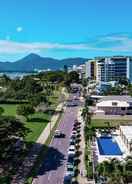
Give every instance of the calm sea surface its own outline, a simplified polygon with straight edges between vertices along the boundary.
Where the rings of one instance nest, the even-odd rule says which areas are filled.
[[[12,79],[18,78],[22,78],[24,76],[30,75],[34,74],[34,75],[38,73],[34,73],[20,72],[2,72],[1,71],[0,76],[5,75],[6,75]]]

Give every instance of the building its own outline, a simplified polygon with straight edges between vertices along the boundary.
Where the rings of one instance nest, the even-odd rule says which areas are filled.
[[[105,96],[101,98],[96,104],[96,109],[95,113],[97,114],[99,113],[100,115],[100,113],[104,115],[132,115],[132,97],[128,96]]]
[[[78,66],[76,65],[71,66],[73,67],[68,67],[68,72],[76,71],[79,75],[79,77],[80,79],[85,78],[85,70],[86,72],[85,68],[86,66],[87,65],[83,64]]]
[[[96,80],[96,75],[97,71],[96,73],[96,67],[97,63],[96,60],[90,60],[86,62],[86,70],[85,75],[86,73],[86,78],[88,78],[92,80]]]
[[[120,132],[120,136],[121,136],[123,142],[127,148],[130,153],[132,153],[132,126],[131,126],[127,125],[129,126],[120,126],[119,128]]]
[[[117,81],[121,78],[129,79],[132,83],[132,57],[116,56],[112,56],[114,57],[108,57],[96,58],[95,60],[91,60],[86,63],[86,77],[88,77],[92,79],[94,79],[98,82],[104,82]]]

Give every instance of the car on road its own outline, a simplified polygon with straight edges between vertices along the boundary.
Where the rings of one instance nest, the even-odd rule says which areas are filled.
[[[76,140],[76,135],[75,134],[71,134],[70,140]]]
[[[79,121],[76,119],[75,118],[74,123],[77,123]]]
[[[73,130],[72,133],[72,135],[76,136],[76,138],[77,138],[80,132],[80,130]]]
[[[69,174],[64,176],[63,184],[72,184],[72,176],[70,176]]]
[[[69,146],[68,152],[68,156],[75,156],[76,152],[75,146],[74,145],[70,145],[72,146]]]
[[[70,145],[74,145],[75,147],[76,144],[76,140],[74,139],[70,139],[69,144]]]
[[[81,127],[79,126],[73,126],[72,131],[76,131],[80,130]]]
[[[72,177],[76,176],[75,175],[75,170],[73,165],[69,165],[68,164],[67,169],[66,175],[68,175]]]
[[[56,138],[65,138],[65,134],[59,130],[56,130],[54,136]]]
[[[68,157],[67,162],[67,166],[70,165],[74,166],[74,164],[75,162],[73,157]]]
[[[72,135],[76,135],[77,134],[76,130],[72,130]]]

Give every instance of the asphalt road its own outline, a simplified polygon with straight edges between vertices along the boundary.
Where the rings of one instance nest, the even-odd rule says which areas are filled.
[[[77,117],[77,115],[78,107],[76,106],[74,107],[67,107],[64,114],[62,119],[59,125],[58,130],[61,130],[67,136],[64,138],[54,138],[49,146],[49,151],[48,149],[47,155],[43,162],[42,166],[39,171],[37,178],[33,181],[33,184],[63,184],[63,179],[65,174],[66,166],[67,154],[69,145],[69,141],[73,125],[74,121]],[[70,97],[73,98],[74,94]]]

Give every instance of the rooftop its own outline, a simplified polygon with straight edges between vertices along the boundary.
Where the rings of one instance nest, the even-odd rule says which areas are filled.
[[[112,96],[114,95],[110,96],[102,96],[99,102],[105,101],[109,101],[107,100],[112,101],[121,101],[132,102],[132,97],[130,96],[123,95],[123,96],[118,95]]]
[[[132,140],[132,126],[120,126],[120,128],[121,130],[128,140],[130,143]]]

